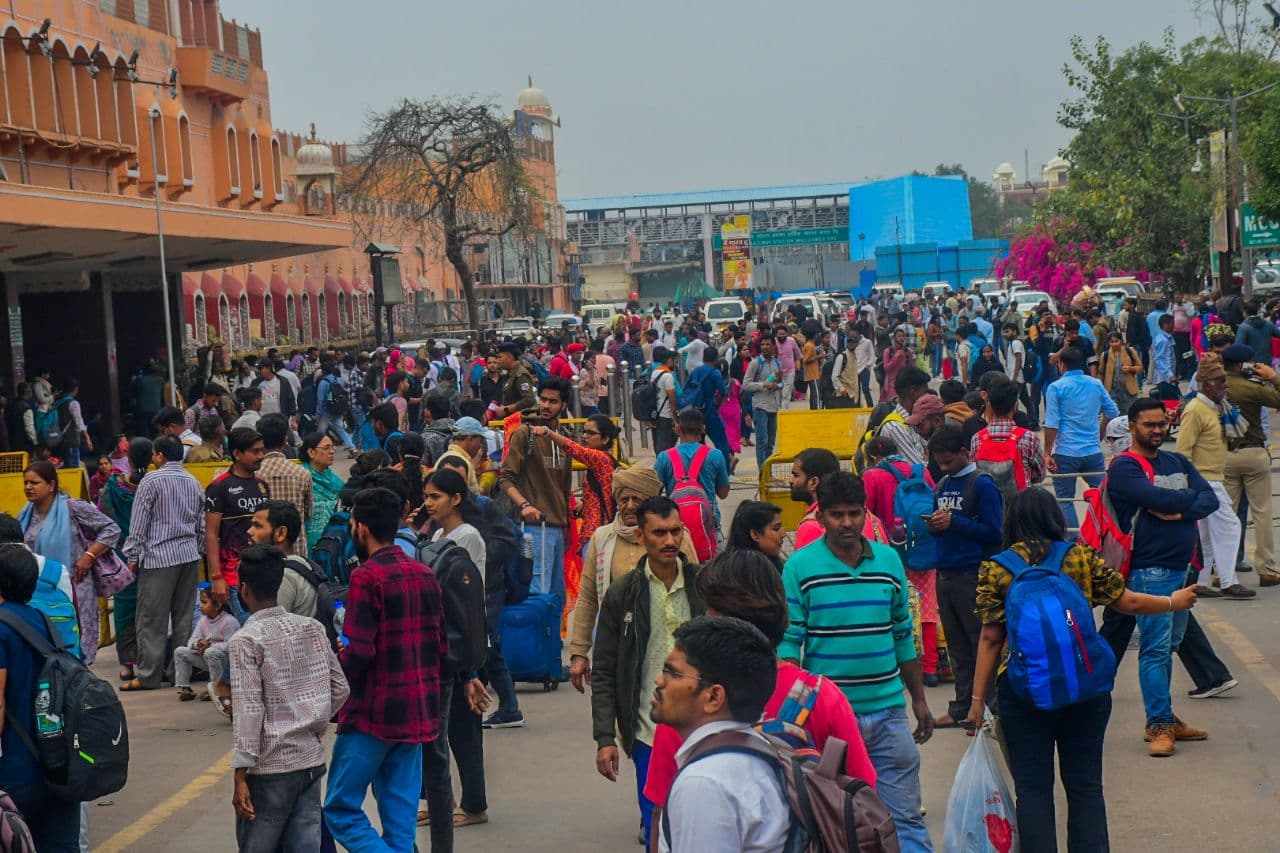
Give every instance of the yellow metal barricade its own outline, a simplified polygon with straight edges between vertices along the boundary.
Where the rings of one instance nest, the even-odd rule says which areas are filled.
[[[27,504],[23,486],[23,472],[25,465],[12,472],[7,465],[0,475],[0,511],[16,516]],[[59,488],[70,497],[78,499],[87,498],[88,492],[87,471],[82,467],[58,469]],[[24,456],[27,454],[2,454],[7,457]]]
[[[759,474],[759,499],[773,503],[782,508],[781,518],[785,529],[794,532],[807,509],[806,505],[791,500],[789,480],[794,458],[805,449],[819,447],[831,450],[839,459],[843,470],[852,470],[852,459],[865,429],[870,408],[851,409],[803,410],[786,410],[779,412],[774,454],[767,459]]]
[[[29,458],[27,452],[6,452],[0,454],[0,474],[22,473],[28,465]]]

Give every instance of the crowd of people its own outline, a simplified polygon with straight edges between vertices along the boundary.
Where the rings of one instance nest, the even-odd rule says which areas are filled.
[[[483,732],[526,724],[514,680],[566,680],[589,697],[597,772],[612,782],[633,762],[640,842],[666,851],[781,850],[796,829],[785,785],[752,754],[783,736],[821,751],[829,738],[845,743],[844,772],[874,788],[905,851],[933,849],[920,804],[920,749],[938,729],[979,730],[989,713],[998,717],[1016,793],[1021,850],[1056,850],[1052,753],[1061,760],[1070,850],[1108,849],[1100,763],[1115,671],[1136,626],[1148,754],[1161,758],[1208,734],[1175,716],[1169,678],[1175,652],[1196,683],[1191,699],[1211,698],[1238,686],[1188,611],[1200,597],[1246,599],[1243,512],[1256,518],[1252,566],[1264,587],[1275,584],[1267,410],[1280,408],[1280,381],[1270,362],[1280,330],[1246,299],[1206,297],[1145,317],[1132,299],[1115,318],[1088,304],[1059,317],[1046,304],[1024,316],[998,296],[862,299],[842,317],[811,318],[800,308],[716,327],[695,307],[686,315],[635,307],[593,330],[582,325],[543,330],[536,340],[497,339],[363,352],[308,351],[228,360],[218,347],[200,353],[189,406],[171,389],[137,388],[132,436],[93,438],[67,379],[59,399],[46,372],[7,403],[8,442],[33,457],[23,476],[27,506],[16,517],[0,515],[0,661],[7,718],[0,739],[0,781],[43,852],[87,849],[88,810],[51,796],[39,758],[25,747],[41,665],[10,620],[57,630],[49,639],[91,665],[99,652],[99,597],[110,597],[122,692],[174,688],[177,701],[203,700],[232,722],[235,837],[240,850],[413,850],[416,826],[429,825],[432,850],[452,850],[454,830],[488,821]],[[763,465],[776,447],[777,413],[790,406],[872,409],[850,472],[828,448],[808,448],[791,462],[790,495],[805,511],[790,548],[780,506],[756,500],[722,511],[744,443]],[[1045,576],[1066,580],[1037,600],[1063,602],[1090,677],[1036,664],[1021,638],[1044,610],[1028,605],[1023,586]],[[556,637],[547,671],[531,674],[523,661],[544,651],[510,647],[503,614],[532,601],[551,610]],[[1079,537],[1078,478],[1097,489],[1102,476],[1124,560]],[[616,418],[627,407],[653,432],[653,462],[621,461]],[[61,491],[57,465],[94,468],[87,502]],[[954,694],[935,717],[926,689],[954,681]],[[216,461],[227,470],[203,487],[188,465]],[[355,459],[345,480],[334,463],[340,448]],[[562,665],[558,637],[562,612],[570,651]],[[381,829],[363,811],[372,787]],[[1105,606],[1100,628],[1082,613]],[[1177,453],[1162,447],[1175,424]]]

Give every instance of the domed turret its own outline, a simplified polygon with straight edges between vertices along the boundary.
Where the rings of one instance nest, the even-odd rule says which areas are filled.
[[[294,170],[295,188],[305,214],[311,216],[330,216],[335,212],[334,198],[337,168],[334,162],[332,149],[318,140],[314,123],[311,123],[311,139],[297,150],[295,157],[296,165]]]
[[[296,163],[295,176],[303,176],[336,174],[332,149],[318,140],[314,123],[310,126],[311,136],[310,140],[299,148],[295,156]]]
[[[518,94],[516,101],[516,109],[531,113],[550,116],[551,112],[551,104],[543,90],[534,86],[530,75],[528,79],[528,86]]]

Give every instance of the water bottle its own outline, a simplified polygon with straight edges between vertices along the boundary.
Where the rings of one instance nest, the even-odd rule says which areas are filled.
[[[534,536],[526,529],[522,528],[522,536],[520,552],[521,557],[530,561],[533,559],[534,547]]]
[[[39,682],[35,706],[38,738],[49,739],[60,737],[63,730],[63,722],[59,715],[50,713],[51,707],[51,694],[49,682]]]
[[[349,641],[345,635],[344,629],[345,621],[345,611],[343,601],[340,600],[335,602],[335,610],[333,619],[334,623],[334,627],[338,634],[339,641],[344,648],[349,645]]]

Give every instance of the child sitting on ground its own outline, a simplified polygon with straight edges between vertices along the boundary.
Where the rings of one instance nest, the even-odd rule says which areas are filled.
[[[208,585],[204,583],[200,590],[200,617],[186,645],[176,648],[174,652],[175,670],[175,685],[180,701],[192,701],[196,695],[190,685],[193,668],[208,670],[210,685],[215,684],[226,670],[228,658],[227,642],[240,626],[238,621],[225,605],[214,599]],[[201,695],[202,700],[209,700],[209,695]]]

